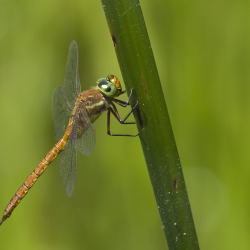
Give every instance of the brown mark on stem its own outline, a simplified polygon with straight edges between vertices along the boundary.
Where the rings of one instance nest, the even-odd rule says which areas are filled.
[[[114,47],[116,48],[116,39],[114,35],[111,35]]]
[[[173,185],[176,191],[177,191],[178,187],[178,179],[175,177],[173,180]]]

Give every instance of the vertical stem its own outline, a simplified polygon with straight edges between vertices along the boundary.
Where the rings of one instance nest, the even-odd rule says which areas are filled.
[[[128,90],[133,87],[132,104],[135,105],[135,100],[139,101],[138,107],[134,113],[140,135],[140,139],[157,204],[169,249],[199,249],[198,243],[191,211],[178,153],[164,97],[151,46],[147,32],[139,0],[102,0],[103,8],[105,13],[119,63],[125,84]]]

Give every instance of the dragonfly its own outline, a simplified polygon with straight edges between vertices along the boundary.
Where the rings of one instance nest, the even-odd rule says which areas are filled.
[[[127,102],[125,102],[115,98],[126,92],[121,86],[120,82],[116,76],[110,75],[97,81],[97,86],[88,90],[81,92],[81,88],[78,67],[78,45],[74,40],[70,46],[66,70],[66,74],[63,87],[60,86],[55,89],[53,95],[53,117],[55,129],[55,137],[58,142],[54,146],[28,177],[9,202],[5,209],[1,220],[0,225],[8,218],[16,207],[26,195],[30,189],[54,159],[61,153],[59,164],[60,173],[67,195],[71,197],[75,186],[77,167],[77,151],[85,155],[89,155],[93,152],[95,144],[95,130],[92,123],[100,116],[102,112],[107,111],[107,134],[113,136],[126,136],[135,137],[139,134],[134,135],[120,134],[110,134],[110,114],[113,114],[116,119],[122,124],[133,124],[136,122],[126,122],[127,119],[135,109],[138,103],[132,108],[124,120],[121,119],[115,104],[125,107],[130,106],[129,102],[133,89],[131,89]]]

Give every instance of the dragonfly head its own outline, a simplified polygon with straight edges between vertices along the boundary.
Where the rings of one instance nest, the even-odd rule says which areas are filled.
[[[109,75],[108,77],[99,79],[97,82],[97,85],[101,92],[106,96],[111,98],[116,97],[126,92],[121,90],[123,89],[122,88],[120,82],[117,77],[113,75]]]

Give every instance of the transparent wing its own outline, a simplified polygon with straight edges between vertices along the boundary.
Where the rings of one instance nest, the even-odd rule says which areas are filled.
[[[78,66],[78,48],[77,44],[74,40],[70,45],[68,59],[67,63],[66,74],[63,87],[64,92],[69,105],[72,107],[74,107],[76,99],[81,90],[79,75]]]
[[[59,87],[54,91],[53,98],[53,115],[55,127],[55,135],[58,140],[62,137],[67,128],[69,117],[74,114],[74,120],[68,142],[66,144],[64,149],[61,154],[59,168],[60,168],[60,172],[65,189],[68,196],[72,196],[76,179],[77,165],[77,148],[82,153],[86,155],[92,153],[95,143],[95,131],[90,121],[84,104],[78,106],[75,114],[72,113],[77,97],[81,91],[78,68],[78,49],[77,44],[74,40],[70,46],[66,72],[63,88]]]
[[[55,129],[55,136],[56,140],[57,140],[61,139],[66,130],[71,112],[71,110],[68,105],[67,102],[65,94],[62,88],[63,87],[58,87],[54,90],[52,104],[53,117]]]
[[[78,106],[77,112],[76,110],[77,124],[77,150],[83,154],[86,155],[90,155],[93,151],[95,144],[95,130],[88,116],[85,105],[83,103]]]
[[[76,179],[77,167],[77,150],[83,154],[87,155],[91,154],[94,148],[95,142],[95,131],[93,126],[89,119],[84,105],[80,105],[74,117],[78,119],[76,120],[74,119],[72,130],[70,134],[69,139],[64,149],[61,154],[59,166],[60,172],[65,189],[68,196],[71,197],[74,189]]]
[[[87,130],[84,133],[81,137],[81,138],[77,140],[77,150],[81,153],[85,155],[89,155],[93,152],[95,144],[95,130],[92,124],[91,124]]]
[[[67,127],[68,121],[75,104],[76,99],[81,90],[79,77],[78,66],[78,49],[77,44],[74,40],[70,45],[68,59],[67,63],[66,74],[63,87],[57,87],[53,94],[53,104],[52,108],[53,112],[53,117],[55,129],[55,137],[58,141],[63,135]]]
[[[60,172],[65,189],[68,196],[71,197],[74,189],[76,179],[77,167],[77,159],[76,142],[77,130],[77,126],[76,122],[74,122],[72,130],[69,139],[66,144],[64,149],[61,154],[59,166]]]

